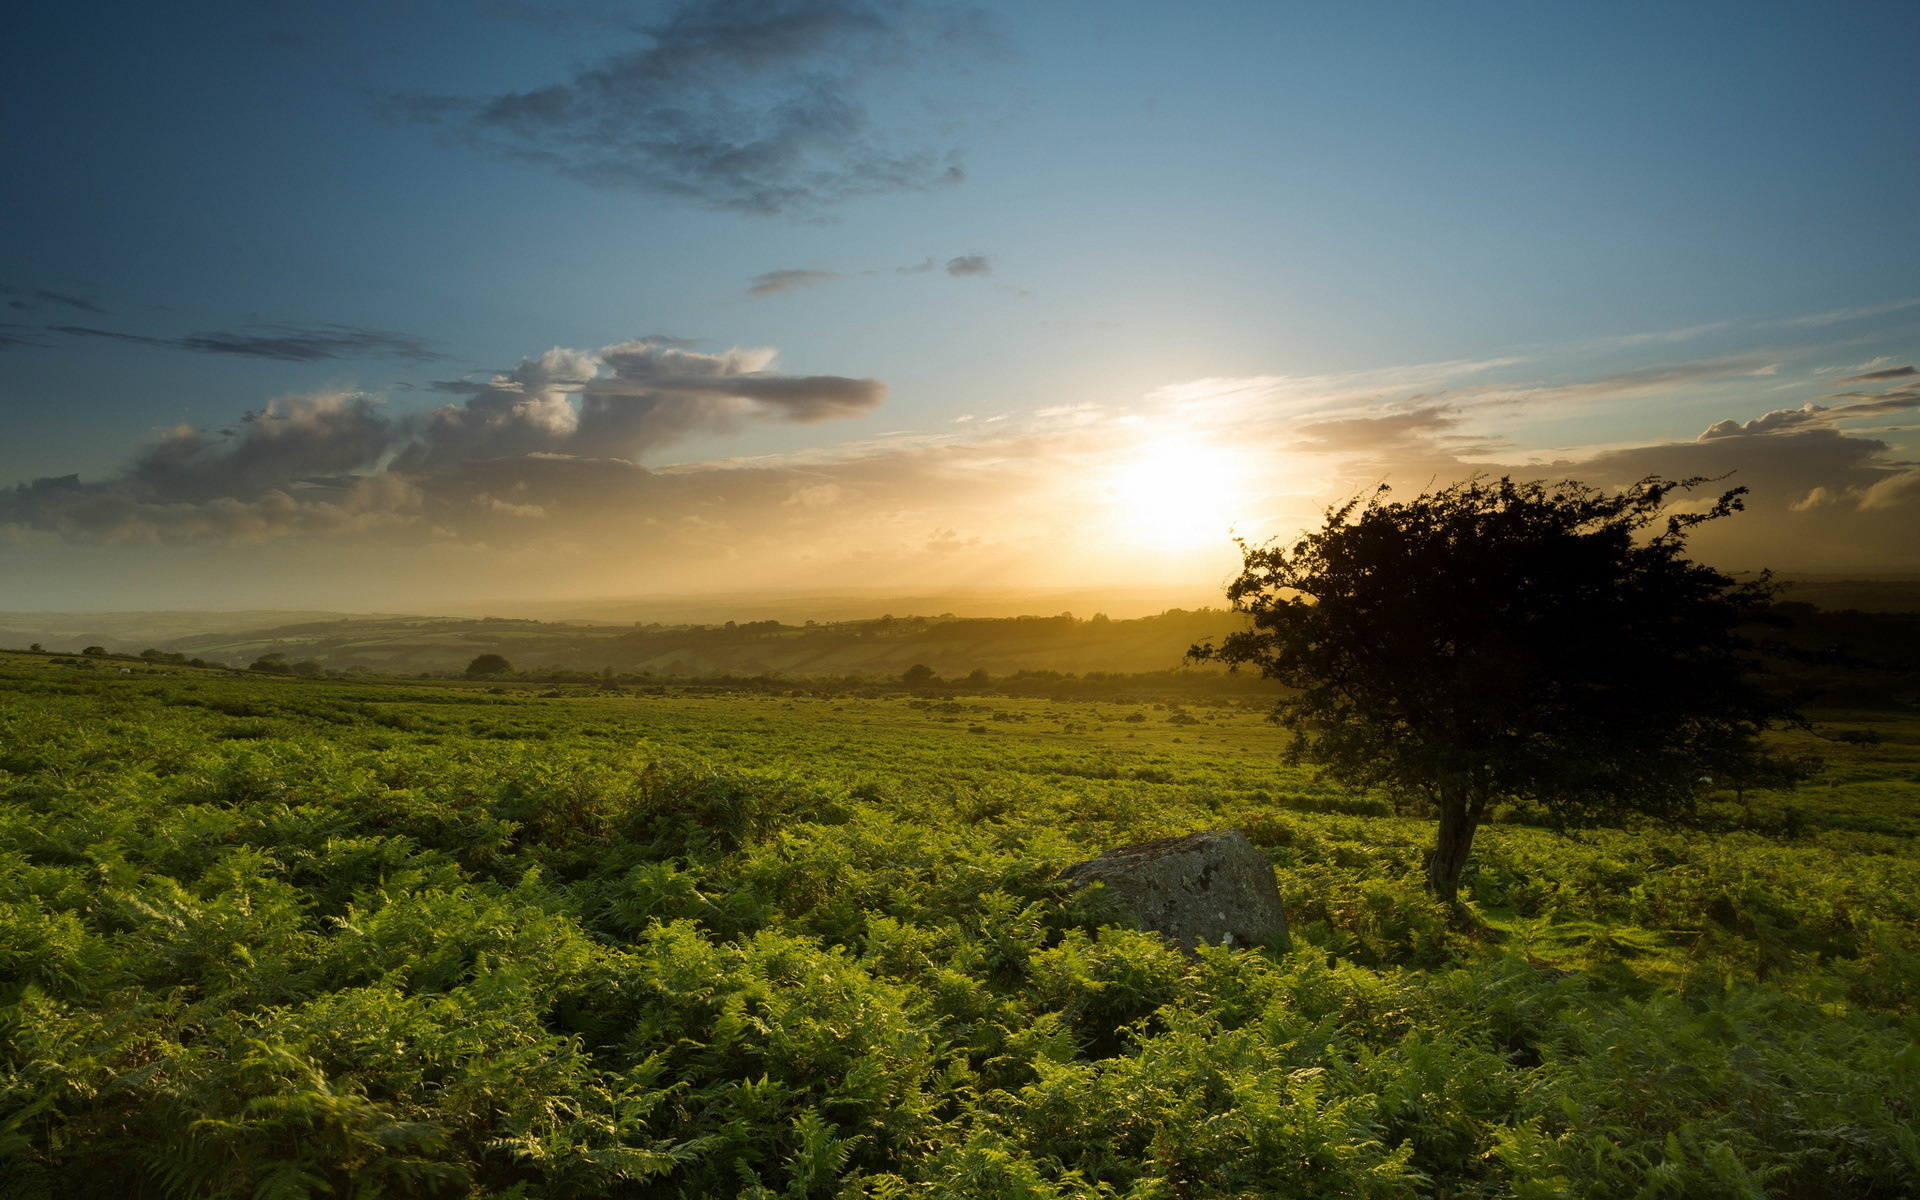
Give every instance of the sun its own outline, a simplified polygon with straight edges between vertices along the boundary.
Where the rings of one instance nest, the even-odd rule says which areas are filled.
[[[1110,472],[1105,490],[1121,542],[1161,550],[1202,550],[1224,544],[1235,524],[1244,522],[1244,466],[1237,452],[1189,439],[1172,439],[1139,445]]]

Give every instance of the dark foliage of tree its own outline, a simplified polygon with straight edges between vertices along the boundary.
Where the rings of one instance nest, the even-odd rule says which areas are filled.
[[[1192,649],[1191,658],[1252,667],[1289,688],[1273,716],[1295,733],[1290,753],[1345,784],[1421,794],[1440,814],[1427,880],[1436,896],[1453,906],[1475,831],[1497,801],[1522,800],[1568,825],[1615,823],[1628,813],[1684,818],[1719,779],[1785,781],[1758,743],[1762,730],[1795,715],[1751,680],[1752,648],[1737,627],[1764,618],[1773,587],[1767,576],[1743,583],[1684,556],[1686,537],[1695,526],[1740,511],[1743,489],[1728,491],[1701,512],[1662,514],[1669,497],[1707,481],[1649,478],[1614,494],[1570,482],[1518,482],[1504,477],[1494,482],[1477,479],[1395,503],[1381,490],[1328,511],[1326,525],[1290,545],[1243,546],[1244,571],[1226,593],[1253,627]]]
[[[935,680],[937,676],[934,670],[925,664],[914,664],[901,674],[901,681],[909,685],[916,685],[929,683]]]
[[[470,678],[477,678],[502,675],[513,671],[510,662],[502,655],[495,653],[486,653],[475,657],[468,665],[464,673]]]

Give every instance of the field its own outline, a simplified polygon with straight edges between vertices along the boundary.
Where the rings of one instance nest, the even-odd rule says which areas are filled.
[[[1920,1177],[1920,717],[1892,709],[1824,712],[1785,739],[1826,763],[1797,793],[1721,798],[1702,828],[1555,833],[1512,811],[1479,839],[1467,886],[1484,931],[1453,932],[1417,884],[1430,826],[1399,796],[1350,796],[1285,765],[1258,696],[1183,691],[1166,683],[1060,681],[1055,695],[810,682],[749,688],[297,679],[105,659],[82,666],[43,654],[0,654],[0,1196],[14,1196],[1557,1197],[1913,1196]],[[1061,867],[1125,842],[1212,828],[1240,828],[1274,859],[1294,933],[1291,947],[1180,954],[1056,881]]]

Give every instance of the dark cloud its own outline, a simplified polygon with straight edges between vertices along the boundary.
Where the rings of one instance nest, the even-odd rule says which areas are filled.
[[[754,277],[747,291],[748,297],[758,297],[781,294],[831,281],[843,277],[840,273],[831,271],[800,269],[786,269],[767,272]]]
[[[429,123],[470,146],[597,185],[633,187],[721,209],[764,214],[807,213],[855,196],[921,188],[960,178],[956,149],[944,134],[905,134],[881,127],[864,103],[872,84],[903,78],[922,89],[945,68],[978,58],[992,43],[978,11],[897,0],[681,0],[641,29],[646,44],[585,65],[563,84],[483,98],[400,96],[387,99],[383,110],[395,119]]]
[[[29,289],[0,285],[0,294],[25,298],[72,308],[80,311],[104,315],[107,311],[86,298],[44,289]],[[24,300],[16,299],[10,302],[10,308],[25,309],[33,307]]]
[[[1877,394],[1842,394],[1842,398],[1859,397],[1855,402],[1832,410],[1837,419],[1885,416],[1904,411],[1920,408],[1920,383]]]
[[[0,530],[16,541],[36,535],[90,543],[181,543],[212,539],[234,542],[260,542],[291,536],[363,534],[415,524],[422,497],[404,478],[388,473],[357,478],[347,486],[305,488],[295,483],[248,500],[222,496],[199,502],[158,500],[118,480],[86,485],[75,476],[38,479],[29,484],[0,489]]]
[[[1723,420],[1703,431],[1696,440],[1703,441],[1734,437],[1755,437],[1802,429],[1829,428],[1841,421],[1880,417],[1920,408],[1920,381],[1881,392],[1858,392],[1838,393],[1824,398],[1852,400],[1854,402],[1832,407],[1809,403],[1797,409],[1777,410],[1744,422]]]
[[[1578,465],[1590,482],[1619,483],[1654,473],[1679,478],[1701,476],[1726,479],[1726,486],[1749,485],[1760,503],[1782,506],[1801,501],[1812,489],[1867,487],[1895,471],[1883,461],[1889,446],[1879,440],[1848,435],[1833,429],[1803,429],[1746,438],[1658,444],[1601,451]]]
[[[1865,415],[1887,396],[1863,404],[1826,407],[1816,404],[1716,423],[1692,441],[1617,447],[1547,463],[1508,463],[1491,447],[1450,432],[1462,422],[1444,409],[1415,409],[1312,422],[1297,428],[1308,440],[1297,448],[1342,453],[1346,459],[1331,481],[1336,490],[1361,491],[1382,478],[1415,490],[1476,474],[1576,480],[1595,486],[1618,487],[1651,475],[1715,480],[1678,503],[1704,505],[1726,488],[1747,487],[1745,515],[1702,527],[1698,544],[1710,560],[1743,568],[1770,565],[1795,569],[1859,569],[1876,564],[1914,564],[1913,528],[1920,527],[1920,470],[1895,458],[1888,442],[1835,429],[1832,422]],[[1906,407],[1920,406],[1918,396],[1891,399]]]
[[[1335,418],[1308,422],[1296,427],[1300,448],[1317,452],[1378,454],[1403,451],[1411,446],[1442,443],[1462,419],[1458,414],[1438,406],[1423,406],[1395,412]]]
[[[316,361],[329,358],[386,357],[419,363],[444,357],[430,350],[423,340],[406,335],[331,325],[315,330],[276,327],[257,333],[225,331],[192,335],[176,340],[180,348],[194,351],[270,358],[288,361]]]
[[[24,332],[34,327],[4,323],[0,323],[0,349],[18,346],[47,347],[49,343],[37,340]],[[23,332],[12,332],[17,330]]]
[[[753,278],[746,293],[749,298],[780,294],[855,276],[914,275],[930,273],[936,269],[936,260],[929,257],[917,263],[903,266],[867,269],[852,273],[807,269],[786,269],[767,272]],[[967,255],[950,258],[943,269],[950,275],[957,278],[991,275],[993,269],[991,257],[984,255]]]
[[[175,346],[173,340],[100,329],[84,326],[56,325],[44,327],[50,331],[80,337],[102,338],[158,346]]]
[[[886,388],[876,380],[778,374],[769,350],[695,351],[685,340],[655,336],[588,351],[555,348],[481,382],[440,381],[432,387],[468,397],[412,421],[386,416],[373,396],[340,393],[281,400],[219,432],[183,425],[161,431],[117,474],[93,483],[66,476],[0,490],[0,534],[47,533],[86,540],[169,541],[209,537],[249,540],[322,532],[381,530],[385,536],[499,520],[520,524],[548,513],[551,503],[581,494],[554,481],[591,478],[599,492],[651,478],[632,458],[695,433],[725,433],[755,419],[803,424],[858,415],[881,403]]]
[[[711,355],[651,337],[607,347],[594,354],[558,349],[524,361],[472,394],[464,405],[447,405],[432,414],[420,436],[400,457],[406,469],[430,468],[461,460],[541,453],[634,458],[654,448],[697,433],[717,434],[732,431],[745,419],[770,419],[802,424],[857,415],[880,404],[886,388],[876,380],[825,376],[794,377],[771,373],[772,352],[733,350]]]
[[[1839,384],[1875,382],[1913,376],[1920,373],[1913,365],[1903,365],[1896,367],[1867,372],[1838,379],[1833,382]]]
[[[750,401],[763,407],[765,415],[801,425],[861,415],[875,407],[885,398],[885,386],[876,380],[832,376],[770,377],[739,377],[717,380],[687,379],[664,380],[655,385],[660,391],[677,391]]]
[[[1857,568],[1874,564],[1910,564],[1914,558],[1912,530],[1920,524],[1920,489],[1912,486],[1917,473],[1889,459],[1887,443],[1826,428],[1780,430],[1765,435],[1635,447],[1607,451],[1570,466],[1567,474],[1598,485],[1619,485],[1654,473],[1672,478],[1706,477],[1718,481],[1697,491],[1700,503],[1727,487],[1749,488],[1746,514],[1702,528],[1698,539],[1702,552],[1719,561],[1748,566]]]
[[[1705,442],[1721,439],[1755,437],[1808,427],[1823,427],[1832,419],[1833,413],[1831,409],[1810,403],[1798,409],[1776,410],[1744,422],[1727,419],[1716,423],[1698,435],[1696,441]]]
[[[224,497],[248,502],[276,489],[373,467],[392,449],[399,428],[382,414],[374,397],[358,394],[334,394],[277,401],[260,411],[247,414],[236,429],[211,433],[185,424],[166,431],[134,458],[123,479],[139,495],[161,502],[201,503]]]
[[[1710,359],[1652,365],[1602,376],[1586,382],[1535,388],[1508,388],[1511,395],[1537,402],[1555,399],[1592,400],[1622,396],[1653,394],[1678,390],[1681,386],[1702,383],[1712,380],[1773,374],[1777,366],[1777,357],[1763,351]]]
[[[402,334],[335,325],[307,328],[268,326],[249,331],[213,331],[177,337],[155,337],[82,326],[62,325],[45,327],[51,331],[79,337],[101,338],[194,352],[266,358],[282,361],[309,362],[340,358],[384,357],[419,363],[444,357],[430,350],[424,340]]]

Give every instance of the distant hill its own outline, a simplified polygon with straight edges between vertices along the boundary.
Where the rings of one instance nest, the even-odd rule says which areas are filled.
[[[241,667],[274,651],[336,670],[404,674],[460,671],[480,653],[501,653],[518,669],[695,675],[895,676],[920,663],[951,680],[979,669],[997,677],[1025,671],[1134,673],[1178,669],[1188,647],[1241,627],[1243,617],[1218,608],[1170,608],[1156,615],[1115,620],[1102,615],[997,616],[991,615],[867,615],[862,619],[750,617],[749,613],[803,603],[803,598],[709,598],[708,620],[598,621],[289,611],[0,614],[0,646],[41,645],[70,653],[90,644],[129,654],[153,648]],[[1793,667],[1790,672],[1817,693],[1908,697],[1912,693],[1920,581],[1806,578],[1789,583],[1783,597],[1798,626],[1784,638],[1804,649],[1844,651],[1843,658],[1884,664],[1862,676],[1857,666]],[[907,603],[960,603],[958,594],[887,600],[895,614],[912,612]],[[862,601],[844,597],[813,597],[828,610]],[[692,599],[644,601],[663,614]],[[1028,601],[1064,601],[1068,593],[1028,594]],[[738,620],[711,620],[723,601]]]
[[[78,649],[88,644],[99,644],[115,650],[136,650],[181,639],[304,622],[393,619],[390,615],[345,613],[315,610],[255,610],[224,611],[0,612],[0,646],[19,647],[38,642],[54,647]]]
[[[1802,576],[1786,582],[1780,597],[1784,600],[1810,604],[1822,609],[1834,611],[1849,610],[1907,613],[1920,612],[1920,579],[1850,579]]]
[[[403,674],[460,671],[480,653],[501,653],[518,669],[612,670],[626,673],[824,676],[858,674],[893,677],[920,663],[949,678],[982,669],[998,677],[1021,671],[1140,672],[1178,669],[1189,646],[1240,627],[1242,618],[1225,610],[1172,610],[1154,617],[1117,621],[1100,616],[981,618],[885,616],[867,621],[791,624],[769,621],[708,625],[592,625],[503,618],[335,617],[154,639],[115,638],[95,631],[88,639],[113,651],[136,653],[148,647],[238,666],[271,652],[316,661],[331,669]],[[79,639],[35,637],[50,649],[76,650]]]
[[[1214,586],[1121,586],[1002,589],[979,588],[933,589],[907,593],[880,588],[813,591],[649,595],[557,600],[484,600],[439,608],[443,615],[477,617],[499,615],[605,625],[659,622],[668,625],[776,620],[793,625],[867,620],[886,614],[916,614],[996,618],[1073,613],[1081,617],[1102,613],[1114,618],[1138,618],[1176,609],[1194,609],[1223,603],[1225,580]]]

